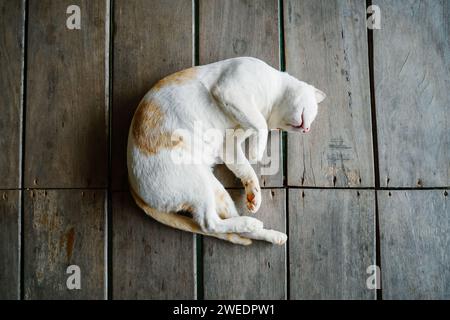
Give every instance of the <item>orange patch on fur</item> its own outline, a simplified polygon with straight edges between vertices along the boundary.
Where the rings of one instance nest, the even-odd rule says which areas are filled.
[[[192,214],[194,213],[194,209],[193,206],[187,203],[185,203],[181,205],[179,210],[177,211],[181,211],[190,212],[188,213]]]
[[[195,78],[197,74],[197,69],[196,67],[192,67],[175,73],[168,76],[162,79],[155,84],[153,88],[154,90],[158,90],[166,86],[173,85],[181,85],[191,80],[195,79]]]
[[[228,205],[225,199],[226,199],[226,193],[220,190],[216,190],[215,193],[216,208],[220,208],[218,210],[218,214],[221,219],[226,219],[230,217],[230,216],[227,210],[228,210]]]
[[[248,194],[247,195],[247,200],[250,202],[252,202],[255,197],[256,196],[252,193]]]
[[[132,131],[137,147],[142,151],[149,155],[155,154],[161,149],[170,149],[181,146],[183,142],[183,138],[180,136],[173,136],[170,133],[162,131],[161,124],[165,116],[156,102],[143,100],[139,105],[135,113],[133,123]]]

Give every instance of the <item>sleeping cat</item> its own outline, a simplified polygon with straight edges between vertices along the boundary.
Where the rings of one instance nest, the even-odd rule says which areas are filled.
[[[222,159],[228,168],[240,179],[245,188],[248,210],[254,214],[261,205],[261,191],[257,175],[242,150],[242,142],[251,136],[256,138],[250,150],[250,157],[260,161],[267,143],[268,129],[280,129],[296,132],[308,132],[317,114],[318,104],[325,99],[325,94],[312,86],[273,68],[257,58],[241,57],[187,69],[171,75],[161,80],[144,96],[134,115],[129,132],[127,158],[130,188],[136,203],[149,215],[158,221],[174,228],[219,238],[238,244],[246,245],[251,244],[251,239],[262,240],[281,245],[286,242],[288,236],[278,231],[264,229],[261,221],[249,216],[240,216],[229,194],[212,173],[212,167]],[[195,152],[192,140],[186,133],[194,133],[194,127],[199,125],[205,130],[213,129],[223,133],[228,129],[245,129],[236,131],[236,148],[225,148],[223,139],[202,139],[202,163],[180,163],[174,160],[174,154]],[[191,217],[179,213],[188,212]]]

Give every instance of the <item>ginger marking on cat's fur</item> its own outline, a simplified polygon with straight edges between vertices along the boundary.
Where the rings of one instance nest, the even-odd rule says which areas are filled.
[[[177,72],[166,77],[162,79],[155,84],[153,88],[154,90],[158,90],[164,87],[171,85],[181,85],[187,82],[196,78],[197,73],[197,69],[194,67],[188,69]]]
[[[176,147],[181,147],[183,144],[183,138],[180,136],[174,136],[168,132],[163,132],[161,125],[164,118],[164,115],[157,103],[154,101],[149,101],[143,100],[139,105],[135,114],[132,131],[133,132],[133,136],[139,149],[148,155],[156,154],[161,149],[172,149]]]
[[[185,203],[181,205],[179,210],[177,211],[182,211],[190,213],[192,215],[194,213],[194,209],[192,205],[187,203]]]
[[[145,213],[161,223],[167,225],[171,227],[190,232],[206,235],[212,236],[221,239],[225,239],[235,244],[248,245],[252,245],[252,240],[244,237],[242,237],[238,234],[233,233],[219,234],[209,234],[202,231],[198,224],[194,222],[191,218],[181,216],[175,213],[165,213],[159,212],[145,203],[135,191],[131,186],[130,191],[136,203]]]
[[[226,199],[226,193],[220,190],[216,190],[215,193],[215,195],[216,207],[221,208],[218,210],[218,214],[221,219],[225,219],[230,217],[230,215],[227,210],[227,206],[228,206],[225,199]]]

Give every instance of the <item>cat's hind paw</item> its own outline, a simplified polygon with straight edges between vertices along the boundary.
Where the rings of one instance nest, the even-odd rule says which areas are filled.
[[[287,240],[288,238],[286,234],[279,232],[276,233],[278,234],[274,234],[272,238],[272,243],[279,245],[283,245]]]
[[[266,235],[265,240],[274,244],[281,245],[282,245],[286,242],[288,237],[287,236],[286,234],[275,230],[263,230],[266,232],[265,237]]]

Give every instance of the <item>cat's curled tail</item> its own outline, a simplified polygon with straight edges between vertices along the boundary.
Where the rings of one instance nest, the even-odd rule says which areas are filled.
[[[148,215],[157,221],[168,226],[185,231],[218,238],[224,240],[231,242],[235,244],[246,245],[252,244],[252,239],[245,238],[236,233],[209,233],[203,232],[199,226],[194,220],[190,218],[176,213],[166,212],[161,212],[152,208],[145,203],[134,191],[130,185],[130,190],[133,197],[137,205]]]

